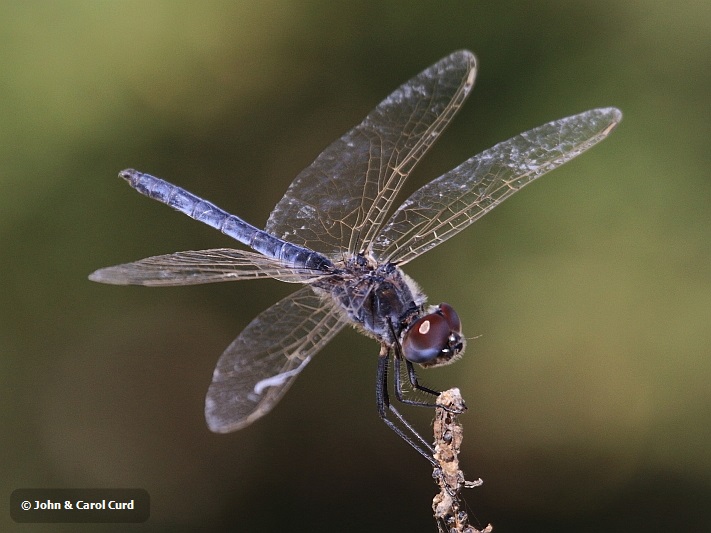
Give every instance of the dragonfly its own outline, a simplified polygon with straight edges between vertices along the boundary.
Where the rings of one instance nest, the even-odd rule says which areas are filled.
[[[445,57],[399,87],[371,111],[362,122],[326,148],[292,183],[271,213],[263,230],[178,186],[132,168],[118,173],[133,189],[219,231],[251,249],[220,248],[160,255],[94,271],[90,280],[117,285],[178,286],[226,281],[271,278],[302,286],[258,315],[220,355],[204,402],[208,429],[221,434],[244,428],[271,411],[314,356],[344,327],[350,326],[378,342],[376,401],[380,419],[434,465],[431,446],[410,424],[391,400],[390,389],[401,404],[434,405],[404,394],[417,389],[427,399],[440,393],[419,383],[416,369],[446,365],[462,357],[466,341],[459,316],[450,304],[430,305],[419,287],[401,267],[455,235],[535,179],[584,152],[608,136],[623,117],[616,107],[594,109],[533,128],[474,156],[420,188],[393,211],[393,203],[412,170],[446,128],[471,92],[477,71],[475,55],[463,49]]]

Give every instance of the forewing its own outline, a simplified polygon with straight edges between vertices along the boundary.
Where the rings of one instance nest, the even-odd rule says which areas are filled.
[[[404,264],[459,232],[529,183],[587,150],[605,138],[622,119],[621,112],[614,108],[602,108],[554,121],[518,135],[479,154],[421,188],[408,198],[394,214],[374,243],[372,249],[374,257],[382,262],[390,261]]]
[[[268,232],[288,241],[320,252],[330,257],[338,257],[347,252],[357,253],[377,234],[396,194],[414,166],[434,142],[461,106],[473,85],[475,74],[475,58],[469,51],[458,51],[441,60],[401,86],[376,107],[362,122],[324,150],[313,163],[297,176],[271,214],[266,226]]]
[[[93,281],[118,285],[177,286],[260,278],[274,278],[288,282],[309,282],[323,275],[321,271],[288,267],[276,260],[254,252],[232,249],[211,249],[196,251],[187,251],[151,257],[137,261],[105,268],[96,271],[88,277]]]
[[[288,296],[257,316],[225,351],[219,359],[206,397],[205,414],[208,426],[213,432],[224,433],[242,429],[270,411],[310,360],[331,338],[343,328],[347,320],[331,301],[317,296],[308,285]]]

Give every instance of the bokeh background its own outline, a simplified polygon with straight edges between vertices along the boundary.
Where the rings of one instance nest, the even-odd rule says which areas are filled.
[[[460,387],[468,404],[462,465],[468,477],[485,481],[466,496],[475,525],[493,524],[496,531],[567,532],[711,531],[711,182],[709,175],[711,9],[707,2],[497,2],[259,2],[2,2],[0,13],[0,490],[6,502],[13,489],[28,487],[141,487],[153,497],[150,521],[135,525],[22,525],[11,522],[6,504],[0,518],[2,531],[435,531],[429,504],[436,491],[427,464],[378,421],[374,403],[376,343],[351,331],[344,332],[314,360],[274,412],[248,429],[227,436],[210,434],[203,420],[203,399],[218,355],[254,316],[294,288],[274,281],[164,289],[104,286],[86,280],[95,268],[178,250],[233,246],[226,237],[134,192],[116,177],[118,170],[132,166],[173,181],[260,226],[295,175],[398,85],[453,50],[467,47],[479,56],[479,76],[469,102],[411,178],[410,191],[477,152],[533,126],[594,107],[615,105],[625,112],[621,127],[603,144],[526,189],[460,235],[407,266],[433,302],[446,301],[457,307],[471,340],[466,358],[454,366],[422,373],[422,380],[434,388]],[[427,435],[432,412],[408,409],[409,418]]]

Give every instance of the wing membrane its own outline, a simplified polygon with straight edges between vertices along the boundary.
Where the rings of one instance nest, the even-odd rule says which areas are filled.
[[[196,251],[187,251],[151,257],[137,261],[105,268],[96,271],[88,277],[93,281],[118,285],[177,286],[261,278],[276,278],[282,281],[293,282],[309,282],[323,275],[323,272],[305,269],[287,267],[278,261],[258,253],[233,249],[222,248]]]
[[[292,243],[318,251],[330,257],[338,257],[347,252],[357,253],[377,234],[396,194],[414,166],[435,141],[459,109],[473,85],[475,74],[475,58],[469,51],[459,51],[441,60],[404,84],[377,106],[362,122],[324,150],[312,164],[299,174],[271,214],[266,226],[268,232]]]
[[[421,188],[408,198],[394,214],[372,246],[373,255],[381,262],[389,261],[404,264],[456,234],[529,183],[587,150],[605,138],[621,120],[621,112],[613,107],[591,110],[577,115],[557,120],[518,135],[479,154]]]
[[[219,359],[206,397],[205,414],[209,428],[214,432],[223,433],[231,432],[245,427],[270,411],[310,360],[332,337],[342,329],[347,321],[344,315],[328,299],[322,299],[307,285],[258,315],[226,350]]]

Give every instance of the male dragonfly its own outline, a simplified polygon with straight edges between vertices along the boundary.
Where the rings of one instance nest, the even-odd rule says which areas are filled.
[[[98,270],[89,279],[102,283],[172,286],[269,277],[304,286],[258,315],[220,356],[206,397],[205,414],[208,426],[213,432],[225,433],[244,428],[271,410],[311,359],[345,326],[350,325],[380,343],[376,396],[378,412],[387,425],[433,464],[432,449],[390,402],[387,377],[389,362],[392,357],[396,399],[405,403],[432,405],[404,397],[402,378],[406,370],[411,387],[435,396],[440,393],[418,384],[414,364],[429,368],[454,362],[466,346],[459,317],[449,304],[429,306],[418,285],[401,270],[402,266],[456,234],[529,183],[595,145],[607,136],[621,120],[621,112],[614,108],[600,108],[557,120],[520,134],[473,157],[414,192],[389,216],[394,200],[415,165],[437,139],[467,98],[475,80],[476,60],[471,51],[457,51],[431,66],[386,97],[361,123],[325,149],[290,185],[262,230],[175,185],[136,170],[125,170],[118,174],[136,190],[226,234],[254,251],[224,248],[161,255]]]

